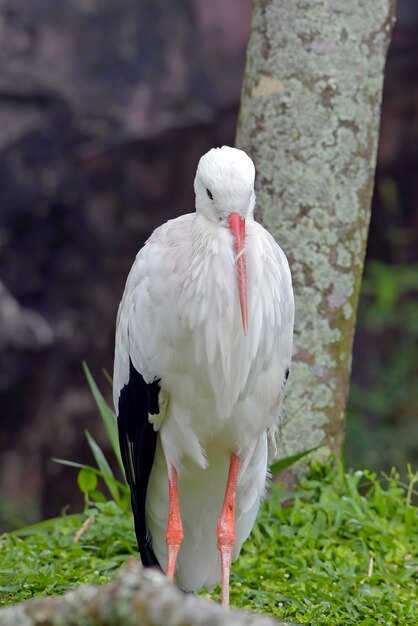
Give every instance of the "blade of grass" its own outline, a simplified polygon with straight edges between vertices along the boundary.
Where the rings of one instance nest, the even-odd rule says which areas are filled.
[[[112,389],[113,386],[113,381],[112,377],[106,368],[102,368],[102,372],[105,378],[109,384]]]
[[[52,461],[62,465],[80,469],[87,468],[97,471],[95,468],[91,468],[87,465],[76,462],[71,461],[57,458],[53,458]]]
[[[114,501],[121,507],[121,501],[119,491],[110,479],[115,479],[111,468],[106,458],[101,449],[90,433],[86,429],[85,433],[90,447],[95,458],[96,462],[98,466],[101,471],[103,479]]]
[[[81,520],[84,516],[83,512],[78,514],[66,515],[54,518],[49,519],[38,523],[11,531],[6,534],[12,536],[27,536],[51,531],[55,531],[58,525],[62,522],[67,522],[71,520]]]
[[[278,474],[291,465],[295,463],[323,446],[319,445],[314,447],[313,447],[304,451],[297,453],[288,457],[281,459],[270,466],[270,471],[272,475]]]
[[[115,413],[111,410],[97,386],[89,369],[86,363],[83,360],[83,368],[93,396],[99,409],[102,418],[112,446],[122,472],[122,476],[125,476],[124,469],[119,446],[119,440]]]

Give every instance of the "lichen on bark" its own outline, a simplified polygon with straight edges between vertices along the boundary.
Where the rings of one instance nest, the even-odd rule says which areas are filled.
[[[395,0],[255,0],[237,135],[237,145],[247,151],[255,161],[257,172],[257,218],[270,230],[287,254],[293,275],[296,305],[294,353],[286,404],[288,420],[283,430],[281,456],[324,443],[318,454],[339,453],[343,435],[356,313],[365,253],[376,157],[385,59],[394,19]]]

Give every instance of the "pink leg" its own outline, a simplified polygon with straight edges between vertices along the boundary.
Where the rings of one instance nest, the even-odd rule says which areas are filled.
[[[231,560],[232,550],[235,539],[234,517],[235,511],[235,501],[238,471],[239,467],[239,459],[236,454],[232,454],[231,457],[227,483],[222,510],[218,520],[217,528],[218,542],[218,548],[221,554],[221,574],[222,596],[222,606],[229,607],[229,587]]]
[[[178,553],[183,539],[183,531],[181,518],[180,514],[178,494],[177,475],[177,471],[172,465],[169,472],[169,504],[168,519],[166,535],[167,549],[167,562],[166,575],[169,580],[173,580]]]

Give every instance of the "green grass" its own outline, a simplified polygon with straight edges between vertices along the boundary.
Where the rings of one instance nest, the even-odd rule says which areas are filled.
[[[40,596],[61,594],[81,583],[101,584],[110,580],[120,565],[124,563],[129,556],[136,555],[135,535],[130,514],[123,512],[113,501],[96,505],[81,515],[64,517],[20,531],[4,535],[0,539],[0,604],[10,604]],[[74,543],[74,537],[84,522],[91,514],[96,520],[81,537],[78,543]]]
[[[278,486],[273,486],[271,495],[262,508],[256,528],[233,569],[231,585],[232,605],[312,625],[412,625],[418,621],[418,530],[417,507],[412,504],[417,476],[410,475],[410,485],[401,485],[396,474],[384,479],[368,472],[341,472],[316,463],[290,500]],[[84,515],[59,518],[17,534],[5,535],[0,540],[0,591],[2,604],[14,603],[34,597],[62,593],[84,582],[100,584],[112,579],[119,566],[136,551],[131,515],[112,502],[94,504]],[[89,514],[95,519],[75,545],[72,539]],[[219,589],[209,595],[219,600]]]

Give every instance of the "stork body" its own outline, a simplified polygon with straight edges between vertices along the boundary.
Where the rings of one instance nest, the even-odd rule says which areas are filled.
[[[181,216],[158,228],[138,254],[128,278],[117,321],[114,379],[114,400],[119,423],[121,447],[131,491],[139,546],[144,564],[158,564],[186,590],[215,586],[223,575],[223,603],[228,604],[229,561],[238,555],[242,545],[252,530],[266,483],[269,435],[274,438],[280,423],[282,401],[291,358],[293,323],[293,298],[290,273],[284,253],[265,229],[253,219],[254,195],[254,170],[251,160],[241,151],[226,147],[211,151],[201,159],[195,181],[196,213]]]

